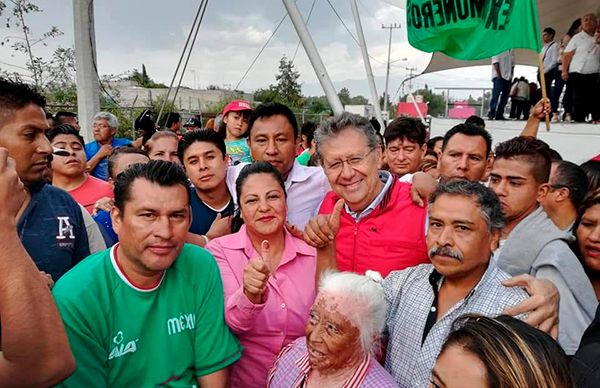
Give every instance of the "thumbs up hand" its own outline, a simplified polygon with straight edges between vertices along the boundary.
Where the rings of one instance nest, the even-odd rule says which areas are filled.
[[[261,243],[261,246],[259,256],[249,260],[244,270],[243,277],[243,281],[244,293],[253,304],[260,304],[264,302],[264,295],[266,291],[268,279],[271,275],[270,262],[270,243],[266,240]]]
[[[304,236],[304,240],[310,245],[319,248],[321,248],[332,243],[335,239],[340,227],[341,214],[345,204],[343,199],[338,199],[331,214],[325,215],[319,215],[311,219],[305,227]]]

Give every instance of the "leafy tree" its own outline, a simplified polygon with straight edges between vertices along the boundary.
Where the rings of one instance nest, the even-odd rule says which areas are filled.
[[[142,64],[142,70],[141,74],[137,69],[134,68],[130,75],[124,78],[130,80],[136,82],[139,86],[147,88],[166,88],[167,86],[161,83],[157,83],[151,79],[148,75],[144,64]]]
[[[350,99],[350,104],[355,105],[367,105],[368,103],[368,99],[365,97],[361,95],[357,95],[359,96],[355,96]]]
[[[342,105],[345,106],[351,104],[351,98],[349,89],[348,89],[344,87],[338,92],[338,96]]]
[[[34,35],[26,22],[27,15],[42,12],[41,8],[28,0],[10,0],[12,6],[9,11],[4,23],[7,29],[15,28],[19,31],[18,35],[7,35],[0,41],[0,45],[10,45],[15,53],[26,57],[26,65],[23,72],[12,73],[12,78],[31,81],[38,89],[43,90],[50,86],[55,88],[74,84],[74,62],[72,49],[57,48],[49,61],[35,54],[36,46],[47,46],[47,40],[64,34],[54,25],[47,31],[38,36]],[[0,0],[0,14],[7,9],[7,3]],[[6,70],[2,74],[7,75]]]
[[[285,55],[280,59],[279,72],[276,76],[277,86],[276,84],[276,89],[278,96],[278,101],[292,108],[298,108],[302,106],[303,101],[303,97],[301,93],[301,87],[298,81],[300,74],[296,69],[292,61],[287,59]]]
[[[435,117],[445,114],[445,99],[443,95],[434,93],[431,89],[426,88],[424,89],[420,89],[414,92],[413,95],[422,95],[424,101],[428,103],[428,114]],[[403,96],[403,101],[408,101],[408,95]]]
[[[256,90],[254,93],[254,100],[263,103],[273,102],[278,101],[278,94],[277,89],[274,85],[270,85],[269,87],[261,89]]]
[[[311,97],[306,97],[305,102],[305,108],[307,109],[307,113],[312,114],[328,114],[331,112],[331,108],[327,99],[325,96],[309,96]]]

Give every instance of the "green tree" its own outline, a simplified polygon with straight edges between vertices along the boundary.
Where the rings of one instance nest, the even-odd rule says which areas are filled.
[[[445,99],[443,95],[434,93],[431,89],[426,88],[424,89],[420,89],[414,92],[413,95],[419,95],[423,96],[423,100],[428,103],[428,114],[435,117],[445,114]],[[403,96],[403,101],[408,101],[408,95]]]
[[[63,58],[71,49],[57,48],[52,57],[48,60],[36,55],[35,48],[47,45],[47,40],[63,34],[57,26],[51,26],[49,30],[39,35],[34,35],[26,20],[28,15],[44,11],[29,0],[10,0],[11,7],[9,9],[6,2],[0,0],[0,15],[8,9],[8,15],[5,19],[4,24],[7,30],[19,31],[16,35],[6,35],[0,41],[0,45],[10,45],[16,54],[25,56],[26,60],[25,68],[21,68],[22,71],[13,73],[12,78],[28,81],[40,90],[45,89],[48,85],[63,86],[61,82],[73,83],[74,61],[70,61]],[[3,71],[3,75],[7,75],[7,71]]]
[[[368,99],[365,97],[361,95],[351,97],[350,104],[355,105],[367,105],[368,103]]]
[[[338,96],[342,105],[345,106],[351,104],[351,98],[349,89],[348,89],[344,87],[338,92]]]
[[[276,76],[277,83],[276,88],[278,96],[278,101],[292,108],[300,108],[303,104],[303,97],[301,93],[301,87],[298,81],[300,74],[296,69],[292,61],[287,59],[285,55],[280,59],[279,72]]]
[[[254,100],[258,102],[265,103],[278,101],[278,94],[277,89],[274,85],[270,85],[269,87],[261,89],[256,90],[254,93]]]
[[[326,97],[324,96],[311,96],[305,98],[305,108],[307,109],[307,113],[312,114],[328,114],[331,112],[331,108]]]
[[[144,64],[142,64],[142,72],[139,72],[135,67],[130,75],[126,76],[125,79],[130,80],[136,82],[139,86],[147,88],[166,88],[167,86],[161,83],[157,83],[151,79],[148,75]]]

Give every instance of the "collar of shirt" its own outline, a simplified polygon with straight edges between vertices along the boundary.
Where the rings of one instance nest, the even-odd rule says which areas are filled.
[[[280,266],[296,258],[298,254],[306,256],[315,256],[315,252],[313,248],[305,244],[301,244],[296,243],[295,238],[284,228],[285,237],[284,248],[279,265]],[[243,250],[245,255],[249,259],[256,257],[258,253],[253,246],[246,229],[246,225],[243,225],[240,229],[238,233],[235,234],[237,238],[228,239],[227,244],[227,249],[238,250]]]
[[[288,177],[285,182],[286,189],[288,189],[290,185],[297,182],[301,182],[305,181],[311,177],[311,175],[309,171],[309,167],[299,164],[295,159],[293,165],[289,173]]]
[[[380,204],[391,185],[393,181],[391,173],[387,171],[379,171],[379,178],[382,183],[384,183],[384,186],[380,192],[366,209],[359,213],[350,210],[347,204],[345,206],[345,210],[356,222],[363,218],[367,216],[374,211],[376,207]]]
[[[480,284],[484,283],[487,278],[492,271],[495,266],[492,262],[492,258],[490,256],[490,260],[487,268],[483,275],[479,281],[471,290],[465,297],[462,301],[466,302],[476,291],[479,288]],[[433,266],[433,270],[429,276],[429,281],[433,289],[434,294],[437,294],[440,288],[444,278],[442,274],[440,274]]]
[[[371,360],[370,356],[365,356],[352,375],[347,379],[345,381],[341,388],[359,388],[366,377]],[[295,361],[296,366],[301,370],[301,374],[295,384],[294,388],[302,387],[308,376],[311,370],[308,352]]]

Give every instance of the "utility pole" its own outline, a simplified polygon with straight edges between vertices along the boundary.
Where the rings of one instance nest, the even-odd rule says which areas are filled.
[[[79,122],[81,126],[81,133],[86,141],[90,141],[93,139],[92,132],[92,118],[100,110],[98,77],[96,65],[95,39],[93,9],[93,0],[73,0],[75,54],[77,95],[78,107],[77,113]]]
[[[414,72],[418,69],[416,68],[405,68],[405,70],[409,72],[408,84],[409,92],[412,92],[412,81],[414,77]]]
[[[387,26],[382,24],[382,29],[389,29],[388,55],[387,64],[386,77],[384,97],[384,106],[383,111],[388,113],[388,94],[389,80],[390,66],[391,62],[390,59],[391,51],[392,33],[393,29],[400,29],[400,24],[395,23]]]

